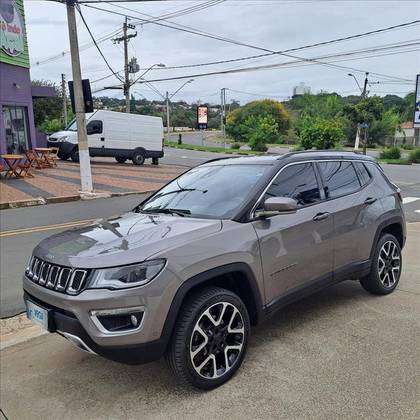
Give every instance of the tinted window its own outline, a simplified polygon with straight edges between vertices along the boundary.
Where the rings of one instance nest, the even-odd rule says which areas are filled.
[[[354,162],[354,165],[356,169],[356,171],[359,177],[359,179],[362,185],[365,185],[370,181],[371,177],[371,176],[364,164],[361,162]]]
[[[265,194],[264,200],[270,197],[289,197],[295,199],[300,207],[306,205],[311,204],[320,200],[320,193],[314,169],[312,163],[307,163],[303,164],[298,164],[289,166],[282,170]]]
[[[351,162],[335,161],[323,162],[318,163],[324,181],[325,191],[327,198],[333,198],[354,192],[355,191],[360,188],[360,183],[354,168]]]
[[[87,134],[98,134],[102,133],[103,129],[103,125],[101,120],[91,120],[87,125]]]
[[[258,181],[270,170],[271,166],[257,165],[233,165],[216,165],[196,167],[171,182],[143,203],[140,211],[150,212],[168,209],[173,209],[183,211],[189,216],[207,218],[231,218],[237,213],[238,209],[246,203],[253,195],[253,189]]]

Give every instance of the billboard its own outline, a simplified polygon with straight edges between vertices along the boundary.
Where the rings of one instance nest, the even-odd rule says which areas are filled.
[[[208,107],[206,106],[198,106],[197,109],[197,125],[199,129],[207,129],[208,125]]]
[[[0,0],[0,61],[9,64],[29,68],[29,58],[25,26],[24,9],[23,0]]]
[[[414,128],[420,128],[420,75],[417,75],[416,80],[416,84],[415,101],[414,120]]]

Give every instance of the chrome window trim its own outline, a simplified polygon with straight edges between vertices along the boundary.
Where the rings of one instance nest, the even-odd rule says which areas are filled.
[[[276,178],[282,171],[288,167],[293,165],[310,163],[315,164],[319,162],[355,162],[355,161],[364,163],[365,162],[370,162],[363,159],[340,159],[327,158],[323,159],[314,159],[301,161],[291,162],[287,164],[280,168],[272,178],[252,208],[250,214],[250,221],[255,220],[255,213],[256,209],[264,196]],[[343,195],[332,198],[328,198],[326,197],[318,202],[304,206],[298,208],[297,211],[304,208],[328,201],[340,198],[345,196],[350,195],[362,190],[372,182],[373,182],[373,176],[371,176],[370,182],[359,188],[359,189]],[[359,180],[356,170],[353,165],[357,177]],[[319,174],[322,182],[322,174]],[[371,162],[374,164],[377,162]],[[318,172],[319,170],[317,166]],[[318,178],[317,181],[318,184]]]
[[[95,310],[91,310],[89,313],[91,319],[94,324],[100,332],[106,335],[118,336],[131,334],[139,331],[143,326],[146,315],[146,310],[145,306],[134,306],[136,307],[120,308],[113,309]],[[113,332],[106,329],[101,323],[98,318],[98,316],[115,315],[119,315],[132,313],[133,312],[142,312],[143,314],[140,324],[135,328],[129,330],[121,331],[117,331]]]

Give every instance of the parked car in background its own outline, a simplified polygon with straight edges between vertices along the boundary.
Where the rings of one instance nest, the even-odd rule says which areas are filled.
[[[251,325],[256,325],[288,303],[340,281],[360,279],[361,285],[369,292],[380,295],[390,294],[397,287],[402,269],[402,250],[407,236],[400,192],[386,177],[378,164],[372,158],[348,152],[300,152],[281,156],[247,157],[220,159],[203,164],[181,175],[126,214],[52,236],[42,241],[35,249],[22,280],[28,317],[50,331],[59,333],[85,351],[126,363],[140,363],[156,360],[165,355],[173,371],[183,380],[199,388],[209,389],[219,386],[231,378],[241,365],[247,349]]]
[[[86,115],[88,142],[90,156],[114,157],[120,163],[130,160],[137,165],[142,165],[146,159],[151,158],[153,164],[158,164],[158,159],[163,157],[163,125],[162,118],[158,117],[148,116],[103,110],[98,110]],[[48,137],[48,147],[59,147],[59,157],[64,160],[71,158],[75,162],[79,162],[76,121],[74,119],[65,130],[54,133]]]

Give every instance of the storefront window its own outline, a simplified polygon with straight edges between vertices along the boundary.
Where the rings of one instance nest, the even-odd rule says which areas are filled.
[[[27,108],[18,106],[3,106],[3,114],[5,130],[7,153],[21,153],[30,148],[29,145],[29,140],[27,120]]]

